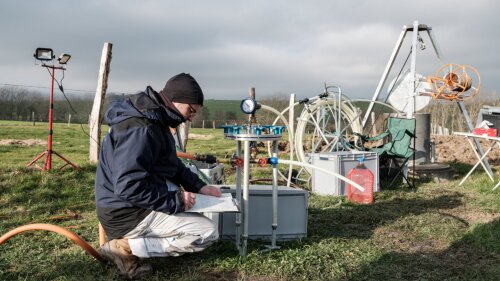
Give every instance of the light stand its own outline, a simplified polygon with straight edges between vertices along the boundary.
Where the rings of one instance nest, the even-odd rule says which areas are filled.
[[[69,55],[63,54],[59,59],[59,64],[63,64],[60,66],[49,65],[42,62],[42,67],[46,67],[47,69],[51,69],[51,86],[49,102],[50,103],[49,110],[49,126],[47,142],[47,150],[46,150],[34,158],[27,166],[28,167],[36,164],[38,160],[45,156],[45,160],[42,167],[35,166],[43,171],[47,171],[51,170],[52,166],[52,154],[54,154],[63,160],[66,163],[58,169],[64,168],[65,166],[69,165],[76,169],[80,169],[79,167],[65,158],[63,156],[52,149],[53,123],[53,95],[54,91],[55,69],[65,70],[63,65],[66,64],[70,57]],[[53,59],[52,50],[45,48],[37,48],[35,55],[34,55],[36,59],[43,61],[49,61]]]

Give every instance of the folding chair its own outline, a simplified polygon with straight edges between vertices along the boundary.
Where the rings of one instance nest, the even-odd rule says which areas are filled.
[[[387,123],[387,130],[383,133],[373,137],[360,136],[360,139],[363,144],[369,141],[378,141],[388,136],[389,141],[382,146],[369,149],[368,150],[377,153],[382,161],[387,160],[391,161],[389,166],[387,175],[390,175],[392,165],[396,166],[397,170],[397,174],[393,178],[389,185],[391,187],[400,173],[410,188],[414,189],[414,183],[409,181],[407,174],[403,170],[412,156],[414,157],[414,153],[415,149],[411,147],[413,142],[414,147],[415,130],[416,124],[415,119],[409,119],[393,117],[389,117]],[[401,160],[401,164],[397,162]]]

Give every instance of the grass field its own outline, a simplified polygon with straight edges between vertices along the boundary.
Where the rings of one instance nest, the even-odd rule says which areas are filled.
[[[283,243],[279,243],[281,250],[266,252],[261,251],[268,242],[250,241],[247,258],[240,258],[232,241],[222,241],[201,253],[185,255],[181,257],[150,259],[154,272],[143,280],[259,280],[263,281],[284,280],[500,280],[500,191],[491,192],[492,183],[484,173],[478,172],[460,188],[458,183],[471,166],[453,163],[459,174],[459,178],[448,183],[418,182],[416,192],[403,188],[377,192],[374,205],[353,205],[342,197],[310,195],[308,214],[308,239]],[[77,125],[56,124],[54,130],[54,149],[81,167],[79,171],[68,169],[44,173],[24,167],[37,155],[46,149],[45,145],[22,146],[18,144],[0,145],[0,236],[16,227],[31,223],[49,223],[68,228],[94,246],[98,247],[98,234],[94,200],[94,177],[96,166],[88,162],[88,138]],[[43,231],[34,231],[16,236],[0,246],[0,280],[121,280],[114,266],[101,264],[63,236]],[[194,139],[189,141],[188,151],[201,153],[214,152],[219,157],[233,153],[235,145],[233,141],[223,140],[221,130],[193,129],[191,133],[214,136],[211,140]],[[37,123],[35,127],[30,123],[0,121],[0,142],[7,139],[24,140],[46,140],[47,124]],[[57,168],[62,163],[55,159],[53,166]],[[229,167],[225,173],[232,173]]]
[[[216,100],[208,99],[204,101],[204,107],[207,107],[213,115],[217,111],[221,112],[230,111],[236,112],[235,113],[239,114],[241,113],[240,106],[240,100]]]

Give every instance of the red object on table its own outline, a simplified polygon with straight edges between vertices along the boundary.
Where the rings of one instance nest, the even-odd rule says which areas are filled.
[[[477,135],[493,137],[497,137],[497,129],[489,128],[490,129],[480,128],[476,128],[473,130],[473,134]]]

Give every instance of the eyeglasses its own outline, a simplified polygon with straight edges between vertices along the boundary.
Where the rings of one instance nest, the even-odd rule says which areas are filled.
[[[188,104],[188,106],[190,110],[191,114],[193,114],[197,113],[196,108],[195,110],[191,104]]]

